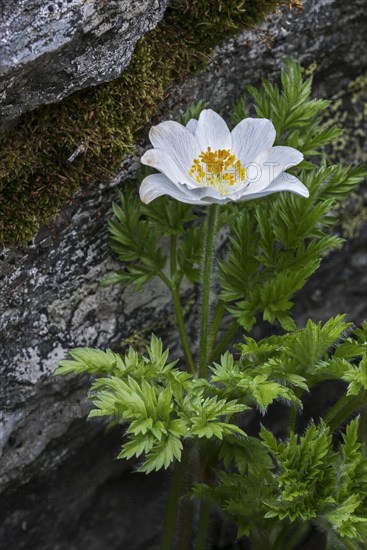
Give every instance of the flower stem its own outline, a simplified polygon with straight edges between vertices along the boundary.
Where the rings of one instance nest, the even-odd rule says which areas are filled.
[[[348,418],[352,415],[354,411],[360,407],[361,403],[360,399],[356,396],[344,396],[340,398],[330,410],[325,419],[325,423],[329,425],[331,431],[333,431],[338,427]]]
[[[185,327],[182,309],[178,289],[172,286],[171,291],[176,317],[178,330],[180,335],[183,350],[186,363],[189,369],[194,376],[196,373],[195,367],[189,343]]]
[[[202,500],[200,503],[200,510],[198,530],[197,541],[196,546],[196,550],[205,550],[206,546],[208,527],[209,525],[210,507],[208,502]]]
[[[290,433],[295,433],[296,422],[297,410],[296,405],[292,404],[289,409],[288,420],[288,435],[292,434]]]
[[[170,484],[166,513],[160,549],[162,550],[166,550],[173,547],[173,545],[176,527],[176,521],[179,503],[181,488],[186,462],[185,449],[181,458],[181,462],[176,462]]]
[[[213,256],[215,231],[216,227],[217,211],[216,205],[214,204],[209,206],[208,214],[206,222],[206,230],[204,238],[203,255],[203,263],[201,276],[202,288],[201,330],[200,332],[199,366],[198,373],[199,377],[205,377],[208,352],[208,345],[210,298],[210,290]]]
[[[294,529],[293,530],[290,536],[287,541],[286,541],[282,547],[282,550],[293,550],[299,547],[300,542],[302,542],[302,540],[308,532],[309,530],[309,526],[307,522],[303,522]]]
[[[185,359],[188,370],[194,375],[196,374],[195,365],[193,359],[187,334],[184,322],[183,313],[180,299],[179,290],[163,272],[159,272],[159,276],[169,289],[171,293],[175,312],[177,325],[181,341]],[[176,272],[177,268],[177,253],[176,249],[177,243],[176,236],[172,236],[170,244],[170,261],[171,279]]]
[[[218,334],[225,311],[225,307],[224,302],[220,300],[217,305],[214,313],[208,337],[208,349],[207,347],[208,354],[211,354]]]
[[[176,235],[172,235],[170,239],[170,265],[171,277],[176,273],[177,267],[177,239]]]
[[[218,343],[214,350],[211,353],[209,361],[214,361],[220,356],[222,352],[226,350],[228,343],[232,340],[236,333],[239,327],[238,323],[235,319],[225,331],[224,335]]]
[[[192,499],[187,496],[183,499],[183,504],[180,516],[180,527],[178,537],[177,546],[177,550],[186,550],[191,547],[192,539],[192,530],[193,512],[194,512]]]

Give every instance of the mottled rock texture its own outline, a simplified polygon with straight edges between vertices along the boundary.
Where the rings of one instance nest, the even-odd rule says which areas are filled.
[[[121,341],[139,340],[153,329],[174,347],[174,335],[169,329],[169,305],[164,289],[154,280],[139,296],[118,288],[102,289],[97,284],[115,265],[108,248],[106,222],[118,183],[121,187],[134,170],[134,159],[129,158],[114,180],[82,191],[63,211],[51,227],[43,229],[29,247],[2,251],[0,281],[2,330],[0,343],[1,409],[1,451],[0,545],[9,548],[47,550],[155,549],[162,518],[163,503],[167,477],[163,474],[147,478],[140,474],[126,475],[126,465],[112,460],[118,450],[121,433],[117,429],[105,436],[102,424],[85,423],[87,379],[54,379],[51,375],[58,360],[72,347],[85,345],[118,348]],[[161,118],[176,114],[188,103],[204,96],[213,107],[222,110],[233,101],[247,83],[255,83],[263,77],[276,78],[282,58],[292,55],[306,64],[316,61],[316,94],[327,98],[338,92],[345,95],[346,113],[352,113],[352,96],[347,86],[367,69],[367,57],[361,54],[366,48],[366,0],[357,0],[352,3],[340,0],[306,0],[302,13],[284,11],[269,18],[267,22],[253,32],[246,32],[218,48],[208,69],[185,83],[172,88]],[[356,324],[367,317],[367,303],[362,295],[367,283],[366,266],[367,230],[365,226],[346,247],[325,260],[320,271],[298,297],[295,312],[300,326],[309,317],[319,321],[344,310]],[[346,161],[357,160],[352,146],[344,149]],[[365,147],[357,149],[360,156]]]
[[[77,90],[116,78],[128,64],[137,41],[145,33],[155,27],[162,17],[169,0],[18,0],[10,2],[0,0],[0,118],[4,127],[12,123],[21,113],[31,110],[40,105],[58,101]]]

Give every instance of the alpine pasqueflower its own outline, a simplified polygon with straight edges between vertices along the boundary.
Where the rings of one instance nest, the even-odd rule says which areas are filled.
[[[140,198],[146,204],[162,195],[168,195],[184,203],[203,205],[249,200],[280,191],[289,191],[305,197],[309,196],[308,189],[294,176],[284,171],[300,163],[303,159],[302,153],[292,147],[282,146],[273,146],[277,134],[271,121],[267,119],[247,118],[238,123],[231,133],[223,118],[211,109],[202,111],[198,120],[191,119],[186,126],[173,121],[165,121],[151,128],[149,138],[154,148],[149,150],[143,155],[141,162],[156,169],[160,172],[147,176],[140,185]]]

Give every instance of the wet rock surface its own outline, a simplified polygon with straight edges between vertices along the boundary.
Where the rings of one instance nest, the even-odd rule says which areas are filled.
[[[111,201],[116,198],[116,185],[122,186],[135,170],[134,158],[129,158],[113,181],[83,190],[60,214],[51,227],[43,228],[28,247],[0,251],[0,317],[0,368],[1,386],[0,447],[2,452],[0,475],[0,545],[8,548],[48,550],[156,549],[163,514],[167,475],[161,474],[148,478],[140,474],[128,475],[133,466],[112,459],[118,454],[122,431],[115,430],[106,435],[103,424],[85,422],[87,378],[53,378],[52,373],[59,360],[74,346],[97,346],[117,349],[135,333],[136,340],[154,330],[174,349],[174,335],[169,329],[170,308],[165,290],[157,281],[152,281],[143,293],[137,295],[116,287],[105,289],[99,287],[99,281],[116,266],[109,251],[106,227]],[[276,78],[282,58],[292,55],[306,64],[316,61],[316,96],[327,97],[348,90],[348,83],[366,71],[367,57],[362,55],[367,37],[364,33],[367,1],[358,0],[352,4],[338,0],[307,0],[302,13],[283,11],[275,15],[253,32],[246,32],[222,45],[213,54],[210,66],[194,78],[172,88],[162,112],[162,118],[173,117],[187,104],[203,97],[221,111],[237,97],[247,83],[255,83],[263,77]],[[367,317],[367,305],[363,291],[366,287],[367,228],[365,224],[343,249],[325,259],[321,268],[296,299],[295,311],[297,322],[301,327],[307,318],[322,320],[344,311],[357,324]],[[346,148],[346,161],[361,160],[362,146],[356,157],[354,148]],[[190,330],[195,335],[195,327],[191,319]]]
[[[47,0],[19,0],[12,2],[0,0],[0,110],[2,127],[10,126],[20,114],[43,104],[56,102],[77,90],[116,78],[128,64],[138,39],[148,31],[155,27],[162,17],[169,0],[60,0],[56,2]]]

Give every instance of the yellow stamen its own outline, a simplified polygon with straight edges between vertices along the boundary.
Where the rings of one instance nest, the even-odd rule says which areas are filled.
[[[246,170],[238,159],[229,150],[219,149],[213,152],[209,146],[205,152],[201,152],[198,158],[194,159],[190,169],[189,174],[200,185],[215,187],[222,194],[227,194],[230,189],[230,187],[245,180]]]

